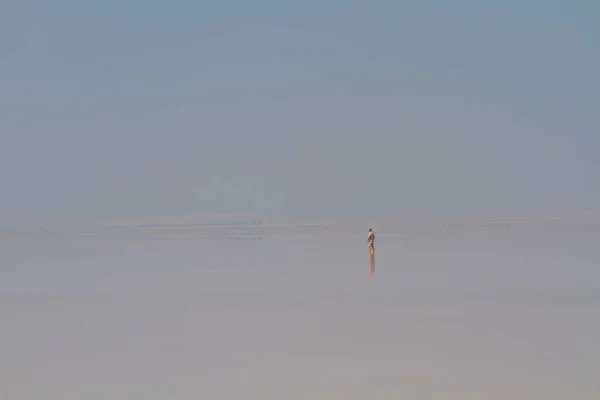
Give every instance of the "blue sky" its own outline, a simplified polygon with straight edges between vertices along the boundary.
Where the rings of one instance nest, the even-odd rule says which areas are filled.
[[[367,1],[237,2],[137,2],[13,1],[3,5],[0,20],[0,222],[40,218],[103,218],[198,211],[305,211],[354,215],[377,210],[435,209],[439,211],[501,209],[590,209],[600,203],[600,24],[600,3],[590,1],[418,2]]]

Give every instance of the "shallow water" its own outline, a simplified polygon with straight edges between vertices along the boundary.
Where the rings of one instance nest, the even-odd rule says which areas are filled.
[[[0,240],[0,398],[8,400],[153,399],[478,399],[597,399],[600,394],[600,234],[593,230],[516,232],[377,232],[376,270],[370,279],[366,235],[348,227],[308,234],[293,227],[249,236],[171,235],[52,235],[9,237]]]

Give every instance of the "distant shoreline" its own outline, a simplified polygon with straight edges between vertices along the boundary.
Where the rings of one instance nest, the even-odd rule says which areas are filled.
[[[269,215],[262,217],[258,214],[193,214],[139,219],[107,221],[94,223],[65,225],[34,225],[0,229],[0,240],[19,237],[56,238],[86,238],[103,237],[112,238],[125,237],[174,239],[179,238],[193,239],[208,238],[254,238],[291,235],[338,234],[358,234],[370,227],[383,234],[408,234],[472,233],[579,232],[600,232],[600,212],[596,213],[532,214],[527,219],[525,214],[513,215],[507,213],[503,216],[489,214],[487,219],[479,213],[468,218],[448,215],[443,217],[408,216],[385,219],[311,219],[299,220],[292,217],[280,217]]]

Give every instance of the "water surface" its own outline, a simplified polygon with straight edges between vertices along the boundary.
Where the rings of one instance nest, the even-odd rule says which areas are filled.
[[[600,272],[600,234],[595,229],[445,229],[377,228],[376,270],[370,279],[365,229],[347,226],[313,228],[250,228],[226,234],[192,228],[149,233],[140,231],[67,234],[8,235],[0,240],[0,397],[7,400],[178,399],[519,399],[598,399],[600,395]]]

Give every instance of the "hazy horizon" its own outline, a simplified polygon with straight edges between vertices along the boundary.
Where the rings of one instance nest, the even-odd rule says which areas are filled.
[[[0,5],[0,340],[0,396],[1,400],[210,399],[292,399],[597,400],[600,392],[600,184],[600,1],[542,2],[508,0],[503,2],[385,1],[301,1],[141,2],[133,3],[23,0]],[[376,233],[375,263],[369,263],[365,236],[370,226]]]
[[[298,3],[256,2],[148,4],[116,8],[106,4],[31,1],[4,4],[0,13],[0,213],[0,225],[39,220],[96,220],[195,212],[245,211],[354,216],[385,211],[435,210],[442,212],[494,210],[587,210],[600,205],[600,161],[596,149],[600,148],[600,46],[599,4],[592,2],[547,3],[507,1],[476,5],[453,5],[443,2],[350,2],[343,7],[327,1]]]

